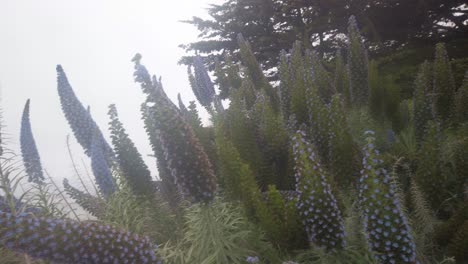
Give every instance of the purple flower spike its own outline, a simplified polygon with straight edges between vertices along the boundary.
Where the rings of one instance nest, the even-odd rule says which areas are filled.
[[[99,137],[102,137],[103,145],[103,151],[107,157],[113,155],[112,149],[105,140],[97,125],[87,110],[78,99],[75,94],[61,65],[57,65],[57,75],[58,91],[63,112],[79,144],[84,148],[85,152],[89,157],[90,155],[93,134],[96,129]]]
[[[373,133],[366,133],[368,136],[368,144],[364,149],[363,168],[361,171],[361,178],[359,181],[359,204],[362,212],[364,228],[366,232],[366,236],[369,247],[374,253],[376,260],[382,263],[415,263],[416,259],[416,250],[407,220],[400,207],[400,203],[396,194],[394,185],[387,171],[381,166],[382,162],[379,158],[379,154],[374,145],[374,140]]]
[[[200,56],[195,56],[193,65],[194,67],[195,81],[193,91],[199,101],[203,106],[208,107],[213,101],[215,94],[214,86],[210,78],[206,69]]]
[[[33,135],[30,122],[30,100],[28,99],[25,105],[22,118],[20,135],[20,139],[21,151],[26,172],[27,173],[29,182],[41,183],[44,179],[40,158]]]
[[[76,222],[68,220],[44,218],[37,218],[28,214],[21,214],[16,216],[9,213],[0,212],[0,246],[19,252],[25,253],[36,259],[41,259],[48,260],[54,263],[87,263],[91,264],[110,263],[162,263],[155,255],[156,246],[147,238],[119,230],[107,225],[103,225],[93,222]]]
[[[106,197],[115,192],[116,186],[109,167],[108,161],[104,152],[102,151],[107,143],[103,141],[103,137],[100,134],[98,130],[96,130],[92,138],[91,147],[91,167],[96,180],[96,182],[102,194]]]
[[[306,139],[305,131],[299,130],[294,135],[292,140],[295,163],[296,190],[298,194],[297,203],[298,211],[302,218],[310,242],[321,247],[324,247],[329,250],[344,248],[345,244],[345,239],[344,224],[341,212],[338,207],[336,199],[332,193],[327,173],[322,168],[313,150],[313,146]]]

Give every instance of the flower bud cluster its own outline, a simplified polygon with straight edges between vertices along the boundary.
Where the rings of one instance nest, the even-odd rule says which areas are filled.
[[[28,176],[28,181],[38,183],[43,182],[44,178],[42,167],[39,154],[36,145],[33,135],[30,122],[30,100],[28,99],[25,105],[22,118],[20,134],[20,139],[21,151],[26,172]]]
[[[97,131],[98,135],[105,143],[103,146],[103,151],[106,155],[110,155],[113,153],[112,149],[105,140],[97,125],[87,110],[77,98],[61,65],[57,65],[57,74],[58,92],[63,112],[78,142],[84,149],[86,154],[90,156],[93,134]]]
[[[143,237],[116,229],[107,225],[103,225],[93,222],[82,223],[59,219],[39,218],[34,217],[28,214],[22,214],[14,215],[4,212],[0,212],[0,246],[19,252],[25,253],[36,259],[42,259],[49,260],[55,263],[142,263],[161,263],[157,258],[155,254],[156,246],[150,242],[148,238]]]
[[[359,180],[359,202],[363,217],[363,222],[369,247],[373,252],[376,259],[381,263],[414,263],[416,258],[415,247],[407,220],[401,209],[400,202],[395,191],[395,187],[388,173],[382,166],[382,160],[378,158],[379,152],[375,149],[373,136],[373,131],[367,131],[368,136],[368,143],[363,150],[364,156],[362,162],[361,176]]]
[[[312,148],[312,145],[307,141],[305,132],[298,130],[292,138],[295,166],[296,189],[298,194],[297,207],[300,214],[303,220],[309,240],[316,245],[330,249],[344,248],[345,244],[345,235],[342,215],[337,205],[337,201],[331,191],[328,176],[322,168],[318,158]]]
[[[193,91],[196,96],[198,100],[203,106],[208,107],[213,101],[215,94],[214,86],[210,78],[206,69],[200,56],[196,56],[193,61],[194,71],[194,80],[195,80],[194,84]]]
[[[195,202],[207,202],[213,199],[217,188],[216,179],[211,163],[201,144],[195,135],[193,130],[179,110],[167,96],[162,87],[161,82],[154,79],[149,82],[149,75],[143,65],[137,63],[135,66],[135,81],[140,83],[143,90],[148,96],[147,101],[146,112],[147,118],[151,120],[151,125],[160,147],[162,151],[162,157],[167,163],[167,167],[181,193],[187,198]]]

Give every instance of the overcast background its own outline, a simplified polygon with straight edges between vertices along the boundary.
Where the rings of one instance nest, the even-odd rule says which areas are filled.
[[[55,65],[62,65],[77,96],[85,106],[90,105],[92,114],[105,135],[109,139],[107,109],[108,105],[112,103],[116,104],[122,122],[152,171],[153,175],[157,173],[154,159],[146,155],[152,153],[140,116],[139,108],[144,99],[140,88],[132,81],[133,66],[130,60],[137,51],[143,55],[142,63],[146,65],[151,74],[161,75],[165,89],[172,100],[176,100],[177,93],[181,93],[185,103],[195,99],[188,83],[185,66],[177,66],[177,61],[185,53],[177,45],[195,41],[198,33],[195,27],[177,21],[191,18],[193,15],[205,17],[208,4],[216,0],[183,0],[171,1],[149,0],[82,0],[78,1],[64,0],[0,0],[0,71],[1,101],[0,105],[3,110],[3,121],[10,138],[8,146],[19,152],[19,137],[20,121],[24,104],[27,98],[31,98],[31,121],[33,131],[44,168],[58,181],[67,176],[73,184],[79,181],[73,178],[73,172],[66,148],[66,136],[72,133],[61,111],[57,90]],[[71,136],[74,155],[79,162],[81,158],[88,161],[82,149]]]

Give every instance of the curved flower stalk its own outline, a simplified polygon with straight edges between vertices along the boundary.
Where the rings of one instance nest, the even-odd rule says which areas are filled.
[[[154,134],[153,143],[160,145],[162,156],[167,163],[167,167],[170,173],[182,194],[196,202],[207,202],[213,199],[217,187],[216,180],[212,167],[207,155],[199,141],[196,137],[192,128],[186,121],[179,110],[167,96],[163,89],[160,81],[155,78],[151,79],[145,67],[137,60],[135,64],[135,81],[141,84],[143,92],[147,94],[146,109],[145,115],[151,120],[150,125],[156,131],[149,131]]]
[[[21,150],[23,161],[28,178],[29,182],[41,183],[45,180],[43,173],[42,167],[39,154],[36,145],[33,135],[30,122],[30,100],[28,99],[25,105],[22,117],[21,127],[20,134],[20,140]]]
[[[374,132],[367,130],[368,138],[368,143],[363,150],[364,154],[362,164],[361,177],[359,181],[359,202],[363,217],[363,222],[369,247],[373,252],[376,260],[382,263],[415,263],[416,259],[415,246],[407,220],[401,209],[399,200],[395,192],[395,187],[387,171],[381,167],[382,162],[379,158],[379,154],[374,145]]]
[[[102,146],[104,155],[110,157],[113,155],[112,149],[105,140],[100,130],[88,111],[77,98],[73,90],[61,65],[57,65],[56,69],[57,71],[57,75],[58,91],[63,112],[79,144],[84,148],[85,152],[88,156],[91,156],[91,151],[92,139],[94,135],[94,131],[96,130],[98,135],[104,144]]]
[[[91,159],[91,167],[98,187],[103,196],[107,198],[110,195],[116,191],[116,185],[109,166],[109,162],[106,155],[104,151],[106,147],[106,143],[96,125],[92,138],[90,151]]]
[[[314,152],[311,144],[305,139],[306,135],[304,131],[298,130],[292,138],[294,157],[296,163],[295,168],[296,176],[296,188],[298,195],[297,207],[305,226],[309,241],[319,246],[331,250],[345,247],[345,235],[343,219],[335,198],[331,191],[328,176],[322,168],[317,156]]]
[[[355,16],[350,16],[348,23],[348,36],[349,40],[348,47],[348,63],[349,85],[352,105],[362,106],[367,103],[369,94],[368,75],[368,56],[361,36],[357,24]]]
[[[68,179],[64,178],[63,183],[64,189],[67,194],[78,204],[82,207],[88,212],[99,219],[103,219],[105,212],[105,205],[106,207],[105,201],[98,197],[96,197],[88,193],[83,192],[76,188],[70,185]]]
[[[49,260],[56,263],[162,263],[156,258],[155,251],[157,246],[151,243],[148,238],[140,236],[119,230],[107,225],[103,225],[93,222],[76,222],[62,219],[38,218],[28,214],[20,214],[16,216],[5,212],[0,212],[0,223],[2,227],[0,230],[0,244],[4,247],[18,252],[25,253],[34,258]]]

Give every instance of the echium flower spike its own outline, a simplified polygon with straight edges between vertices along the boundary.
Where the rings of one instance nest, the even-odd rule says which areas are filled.
[[[313,146],[306,139],[306,135],[304,131],[298,130],[292,138],[293,149],[295,164],[295,171],[297,198],[297,208],[302,218],[310,242],[330,250],[344,248],[345,244],[345,235],[343,218],[331,189],[328,176],[325,170],[323,170],[319,161],[318,157],[313,150]]]
[[[454,98],[453,94],[456,93],[456,88],[454,78],[452,72],[450,60],[448,56],[446,48],[444,43],[437,43],[436,48],[435,57],[433,67],[433,79],[434,107],[435,113],[441,123],[446,124],[449,122],[449,119],[453,118],[454,113],[452,111],[454,102]]]
[[[63,183],[64,189],[67,194],[78,204],[82,207],[88,212],[99,219],[102,219],[105,215],[105,206],[106,206],[105,202],[102,198],[94,196],[88,193],[83,192],[69,184],[68,179],[64,178]]]
[[[94,132],[92,137],[90,153],[91,155],[91,167],[98,187],[103,196],[107,198],[110,195],[116,191],[116,185],[109,166],[109,161],[106,156],[104,152],[104,145],[107,144],[103,139],[102,134],[100,134],[96,125],[96,129]]]
[[[167,96],[162,87],[161,82],[154,78],[149,82],[148,74],[146,70],[142,71],[143,66],[138,62],[135,63],[135,81],[140,83],[143,90],[148,95],[145,113],[150,122],[151,127],[157,132],[152,136],[152,140],[156,142],[160,149],[156,149],[155,154],[160,154],[165,161],[166,166],[182,194],[187,198],[197,202],[208,202],[213,199],[217,187],[216,180],[212,167],[207,155],[199,141],[196,137],[192,128],[187,122],[179,110]]]
[[[359,203],[362,213],[364,229],[366,233],[366,237],[369,247],[374,254],[375,259],[381,263],[415,263],[416,259],[415,246],[407,220],[401,209],[400,202],[395,191],[395,186],[388,173],[382,166],[383,161],[379,159],[379,153],[374,144],[375,139],[373,131],[366,131],[368,144],[363,149],[364,156],[362,162],[361,178],[359,180]]]
[[[105,144],[102,145],[104,154],[110,157],[113,155],[112,150],[108,143],[105,140],[100,130],[88,111],[77,98],[61,65],[57,65],[56,69],[57,71],[58,92],[63,112],[78,142],[84,149],[86,154],[90,156],[92,139],[95,129]]]
[[[150,171],[144,162],[141,155],[126,131],[119,119],[116,107],[113,104],[109,106],[109,115],[111,120],[110,125],[110,129],[112,141],[119,166],[123,176],[135,195],[146,195],[151,196],[154,192]]]
[[[193,62],[195,82],[196,87],[194,87],[194,93],[201,104],[206,107],[209,107],[213,101],[215,94],[214,86],[211,80],[200,56],[195,56]]]
[[[425,135],[427,128],[428,121],[434,119],[434,113],[432,107],[432,98],[427,94],[431,94],[433,85],[432,84],[432,66],[429,62],[425,61],[420,67],[414,84],[413,103],[413,109],[415,136],[418,144],[421,143]]]
[[[348,64],[349,86],[352,104],[358,106],[362,106],[367,103],[369,94],[368,73],[368,56],[361,36],[359,31],[355,16],[350,16],[348,24],[348,36],[349,40],[348,47]]]
[[[38,218],[28,214],[13,215],[5,212],[0,212],[0,246],[19,252],[27,254],[35,259],[49,260],[54,263],[135,263],[161,263],[154,253],[158,247],[147,238],[119,230],[107,225],[99,224],[95,222],[76,222],[62,219]]]
[[[22,117],[21,127],[20,134],[20,139],[21,151],[24,164],[26,172],[27,173],[29,182],[39,183],[43,182],[44,178],[42,167],[39,154],[36,145],[33,135],[30,122],[30,100],[28,99],[25,105]]]

